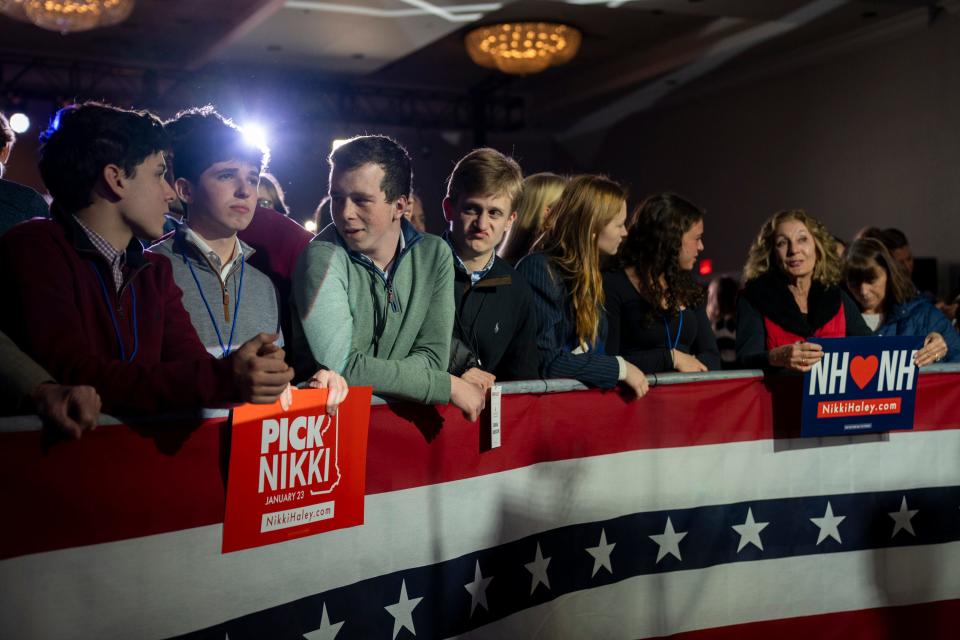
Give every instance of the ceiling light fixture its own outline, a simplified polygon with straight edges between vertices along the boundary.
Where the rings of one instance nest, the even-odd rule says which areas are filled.
[[[17,19],[32,23],[39,27],[64,34],[115,25],[126,19],[132,11],[136,0],[0,0],[0,12]]]
[[[543,22],[524,22],[520,23],[502,23],[476,28],[467,33],[465,43],[468,54],[475,63],[484,67],[495,68],[505,73],[517,75],[527,75],[541,72],[549,67],[566,63],[574,57],[579,49],[582,38],[580,31],[568,25]]]

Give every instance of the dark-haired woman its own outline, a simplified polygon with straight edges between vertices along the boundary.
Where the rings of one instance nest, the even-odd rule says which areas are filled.
[[[703,247],[703,211],[675,194],[664,193],[647,198],[641,205],[620,255],[621,268],[604,274],[604,288],[609,328],[606,348],[608,353],[620,355],[646,373],[673,371],[698,372],[721,369],[719,350],[705,310],[705,296],[702,288],[693,280],[691,272]]]
[[[925,340],[922,348],[916,354],[914,360],[918,367],[943,360],[950,362],[960,362],[960,339],[947,318],[925,297],[918,294],[905,269],[892,255],[883,243],[873,238],[863,238],[853,242],[846,252],[843,268],[843,280],[857,303],[868,326],[878,336],[923,336]]]

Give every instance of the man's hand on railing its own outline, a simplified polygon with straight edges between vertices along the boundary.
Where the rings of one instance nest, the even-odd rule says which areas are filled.
[[[460,409],[467,420],[473,422],[478,419],[485,406],[485,392],[479,385],[469,382],[462,378],[451,375],[451,395],[450,402]]]
[[[463,372],[462,379],[479,386],[484,394],[493,386],[496,381],[496,377],[492,374],[475,367]]]
[[[273,343],[280,337],[276,334],[260,333],[239,347],[230,357],[232,361],[235,380],[241,392],[240,400],[254,403],[269,404],[276,401],[295,375],[293,369],[284,363],[284,351]]]
[[[76,386],[65,386],[48,381],[37,386],[31,394],[35,410],[45,425],[74,439],[80,439],[84,430],[96,428],[102,401],[94,387],[84,385]]]
[[[305,387],[317,389],[328,388],[327,405],[326,410],[329,415],[335,415],[340,403],[344,401],[348,394],[349,388],[345,378],[336,372],[326,369],[319,370],[306,382]]]

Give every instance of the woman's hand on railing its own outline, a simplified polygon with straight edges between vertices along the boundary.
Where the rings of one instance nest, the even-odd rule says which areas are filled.
[[[672,349],[672,356],[675,370],[682,373],[699,372],[705,372],[709,369],[694,356],[680,351],[676,349]]]
[[[637,397],[643,397],[649,390],[649,384],[646,377],[641,370],[630,362],[626,362],[626,376],[622,382],[634,392]]]
[[[949,351],[945,340],[941,334],[937,332],[932,332],[926,336],[923,347],[915,354],[914,360],[915,364],[919,367],[941,361]]]

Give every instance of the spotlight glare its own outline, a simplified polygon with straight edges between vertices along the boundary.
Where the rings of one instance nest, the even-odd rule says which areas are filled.
[[[317,229],[317,223],[313,220],[306,220],[303,225],[306,230],[312,233],[316,233]]]
[[[334,139],[332,142],[332,146],[331,150],[333,151],[337,149],[349,141],[349,139]]]
[[[10,126],[16,134],[22,134],[28,131],[30,127],[30,119],[23,113],[18,112],[11,115],[9,119]]]
[[[241,127],[244,137],[247,143],[260,149],[268,149],[266,129],[258,123],[248,123]]]

